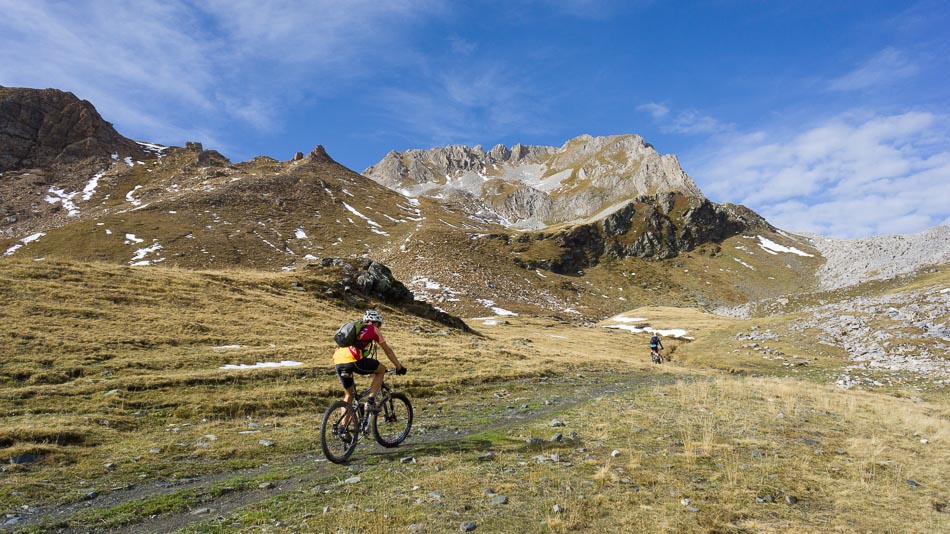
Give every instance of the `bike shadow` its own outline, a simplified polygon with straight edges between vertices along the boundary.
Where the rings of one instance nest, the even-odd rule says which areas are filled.
[[[576,438],[565,438],[558,440],[542,440],[538,438],[490,437],[469,436],[440,441],[412,444],[405,444],[396,449],[389,449],[373,451],[371,455],[381,459],[397,460],[410,456],[414,458],[421,457],[440,457],[446,454],[475,454],[477,460],[486,461],[491,460],[496,452],[519,455],[523,454],[536,455],[551,451],[563,452],[567,449],[574,450],[584,447],[583,440]]]

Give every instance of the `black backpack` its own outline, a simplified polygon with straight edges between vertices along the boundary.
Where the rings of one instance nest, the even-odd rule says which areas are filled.
[[[337,346],[342,347],[348,347],[356,345],[360,331],[366,326],[366,322],[359,320],[361,321],[351,321],[343,324],[337,331],[334,336],[334,340]]]

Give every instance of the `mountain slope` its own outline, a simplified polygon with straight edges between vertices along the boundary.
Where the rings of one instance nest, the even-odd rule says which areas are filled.
[[[261,156],[238,164],[195,142],[172,148],[137,143],[143,158],[120,157],[124,138],[102,148],[109,156],[93,156],[74,162],[5,172],[0,180],[0,256],[112,262],[135,266],[162,265],[192,269],[237,267],[264,270],[298,269],[331,258],[369,258],[386,264],[409,289],[448,312],[469,317],[501,313],[562,314],[594,320],[643,304],[722,306],[812,286],[821,260],[805,240],[779,233],[759,216],[741,206],[719,205],[706,200],[672,157],[660,156],[637,135],[595,139],[585,135],[558,149],[539,147],[497,147],[487,154],[457,147],[443,150],[445,168],[493,171],[500,185],[513,188],[504,200],[461,191],[410,198],[336,163],[322,147],[284,162]],[[528,200],[538,192],[579,218],[534,231],[514,230],[492,208],[522,197],[526,211],[534,209]],[[802,254],[756,252],[743,244],[759,238]],[[553,174],[518,181],[510,178],[527,167],[533,165]],[[491,159],[493,167],[478,167]]]

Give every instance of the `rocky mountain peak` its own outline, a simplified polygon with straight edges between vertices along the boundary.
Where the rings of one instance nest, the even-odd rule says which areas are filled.
[[[585,134],[569,140],[561,148],[515,144],[510,149],[499,143],[486,152],[481,146],[455,145],[431,149],[389,153],[383,160],[363,171],[367,177],[409,196],[468,196],[481,203],[485,212],[495,214],[500,222],[525,228],[539,228],[554,224],[579,221],[607,213],[628,201],[641,196],[680,193],[699,202],[705,197],[690,177],[683,172],[675,155],[661,155],[639,135],[623,135],[596,137]]]
[[[53,164],[73,163],[92,157],[129,157],[143,159],[149,157],[136,142],[121,135],[111,125],[102,118],[91,103],[81,100],[71,93],[53,89],[8,88],[0,86],[0,172],[26,168],[48,167]]]

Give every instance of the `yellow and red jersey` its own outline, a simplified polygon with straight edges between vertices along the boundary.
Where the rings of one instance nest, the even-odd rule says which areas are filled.
[[[380,341],[380,335],[374,324],[370,323],[363,327],[357,336],[357,341],[355,345],[348,347],[340,347],[336,349],[333,355],[334,364],[342,364],[355,362],[369,355],[373,347],[373,343]]]

